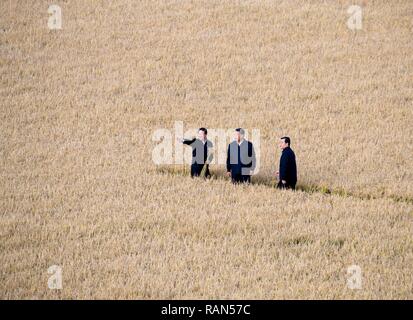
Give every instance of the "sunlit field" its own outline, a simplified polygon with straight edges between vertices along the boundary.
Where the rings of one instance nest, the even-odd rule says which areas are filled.
[[[413,299],[413,2],[409,0],[389,1],[278,1],[262,0],[80,1],[4,0],[0,2],[0,298],[5,299],[343,299]],[[202,127],[230,130],[239,127],[260,132],[259,149],[260,167],[250,185],[232,185],[221,163],[211,164],[212,180],[189,177],[189,164],[154,164],[154,131],[164,128],[173,131],[177,121],[184,123],[184,132]],[[277,146],[280,136],[289,135],[298,161],[298,191],[282,191],[275,188],[280,151]],[[62,11],[62,29],[48,29],[49,5],[58,4]],[[355,4],[362,7],[362,29],[350,30],[348,7]],[[59,266],[62,276],[61,289],[50,288],[50,266]],[[348,268],[359,267],[361,283],[353,288]]]

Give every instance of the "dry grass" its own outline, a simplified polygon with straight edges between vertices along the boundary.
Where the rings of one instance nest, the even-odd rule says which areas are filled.
[[[0,173],[0,298],[413,298],[413,159],[413,41],[413,3],[409,1],[364,1],[363,30],[354,33],[346,27],[348,1],[208,1],[59,1],[63,11],[63,30],[47,30],[48,1],[1,1],[0,6],[0,64],[1,76]],[[205,126],[211,128],[258,128],[261,132],[261,170],[252,186],[233,186],[224,178],[202,181],[155,167],[151,159],[153,130],[172,127],[176,120],[184,121],[186,128]],[[269,186],[278,161],[277,138],[285,134],[291,135],[298,160],[300,192],[277,191]],[[55,291],[47,289],[47,268],[55,263],[63,268],[63,290]],[[363,270],[363,289],[354,291],[346,287],[347,266],[358,264]],[[222,167],[216,166],[212,168],[219,178]]]

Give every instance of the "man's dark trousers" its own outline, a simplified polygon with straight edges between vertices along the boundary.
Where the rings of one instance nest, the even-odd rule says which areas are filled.
[[[205,177],[208,178],[212,177],[211,176],[209,169],[209,165],[207,164],[203,164],[193,163],[191,166],[191,177],[196,177],[200,176],[201,173],[204,165],[206,165]]]
[[[290,183],[286,182],[284,185],[280,180],[277,186],[278,189],[288,189],[295,190],[296,184],[297,183]]]
[[[251,176],[249,175],[243,175],[240,173],[231,173],[231,179],[233,183],[250,183],[251,181]]]

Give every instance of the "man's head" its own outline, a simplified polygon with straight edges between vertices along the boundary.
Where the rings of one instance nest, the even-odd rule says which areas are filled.
[[[285,148],[290,147],[290,144],[291,142],[289,137],[283,136],[285,137],[280,138],[280,140],[279,145],[280,149],[284,150]]]
[[[242,141],[244,138],[245,133],[244,129],[240,128],[237,128],[235,131],[234,137],[235,139],[238,143]]]
[[[198,134],[198,138],[201,140],[205,141],[207,138],[207,129],[203,127],[202,127],[200,128],[199,129]]]

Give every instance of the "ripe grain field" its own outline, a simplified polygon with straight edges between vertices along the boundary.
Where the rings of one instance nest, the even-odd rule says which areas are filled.
[[[0,1],[0,120],[0,299],[160,298],[309,299],[413,299],[413,1],[360,1],[363,11],[363,29],[351,31],[346,24],[351,1],[270,1],[240,0],[102,1],[59,0],[63,19],[62,30],[47,29],[49,1],[37,0]],[[250,186],[234,186],[224,177],[222,165],[212,165],[214,180],[190,179],[184,165],[156,166],[152,160],[153,132],[161,127],[173,130],[175,121],[182,121],[186,128],[256,128],[260,130],[260,169]],[[299,171],[299,191],[279,191],[272,187],[280,153],[276,147],[279,136],[291,135]],[[62,268],[62,290],[48,289],[48,268],[54,264]],[[363,287],[352,290],[348,284],[348,266],[360,266]]]

